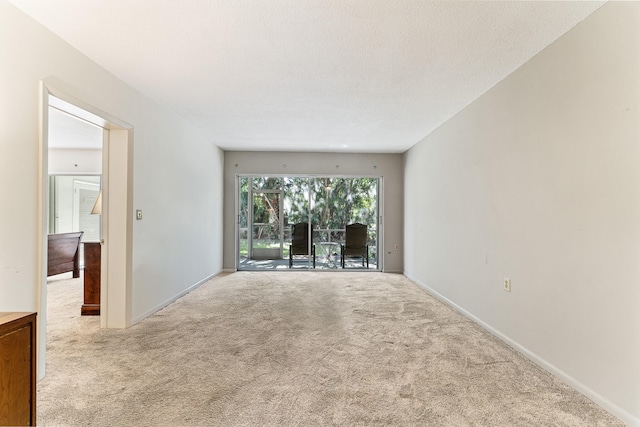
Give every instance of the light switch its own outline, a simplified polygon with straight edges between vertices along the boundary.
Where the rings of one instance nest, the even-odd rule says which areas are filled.
[[[142,210],[136,210],[136,219],[138,220],[142,220]]]

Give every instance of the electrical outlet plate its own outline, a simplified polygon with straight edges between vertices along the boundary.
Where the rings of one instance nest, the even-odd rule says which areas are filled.
[[[136,210],[136,216],[137,220],[141,220],[142,218],[142,211],[140,210]]]
[[[508,278],[504,278],[503,283],[503,287],[505,291],[510,292],[511,290],[511,280]]]

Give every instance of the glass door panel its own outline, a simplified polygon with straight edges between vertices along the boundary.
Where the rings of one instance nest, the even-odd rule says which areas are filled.
[[[367,226],[367,242],[368,250],[369,268],[378,268],[378,232],[379,224],[378,220],[379,216],[378,211],[378,186],[379,180],[375,178],[350,178],[348,185],[348,192],[350,196],[348,197],[349,223],[360,223]],[[347,267],[349,260],[345,259],[345,267]],[[358,260],[354,260],[353,262],[354,266]]]
[[[281,209],[282,197],[281,192],[264,192],[257,190],[253,193],[252,204],[253,212],[252,219],[251,258],[255,260],[278,260],[283,258],[282,225]]]
[[[238,225],[238,236],[239,266],[246,265],[249,258],[249,236],[250,236],[248,223],[249,213],[248,209],[249,205],[248,201],[249,199],[249,177],[239,177],[239,202]]]
[[[321,177],[312,179],[311,192],[312,208],[312,221],[314,225],[314,241],[318,247],[317,256],[317,267],[323,269],[340,267],[340,248],[341,238],[340,231],[344,229],[343,218],[343,212],[340,211],[341,203],[339,199],[344,196],[341,188],[342,178]]]
[[[311,243],[308,244],[306,255],[290,255],[290,250],[292,242],[292,231],[295,224],[304,223],[309,223],[309,178],[303,177],[285,177],[283,182],[284,188],[284,257],[290,264],[290,268],[313,268],[313,254],[315,250]]]
[[[343,268],[341,253],[346,240],[346,225],[357,223],[364,224],[367,228],[367,239],[369,268],[377,269],[378,189],[378,178],[335,178],[323,177],[313,179],[311,187],[312,211],[312,218],[314,225],[314,241],[320,245],[320,251],[318,265],[322,268]],[[362,268],[362,263],[351,262],[351,257],[347,257],[344,267]]]

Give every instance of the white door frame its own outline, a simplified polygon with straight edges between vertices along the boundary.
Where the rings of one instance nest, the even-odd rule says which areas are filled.
[[[40,83],[40,111],[39,130],[40,158],[39,179],[38,266],[40,279],[38,328],[39,336],[39,357],[38,366],[39,378],[43,377],[45,373],[47,281],[46,270],[47,248],[47,232],[49,187],[48,182],[48,110],[51,102],[62,104],[61,109],[104,128],[102,184],[103,192],[101,225],[103,238],[101,278],[101,304],[100,325],[105,328],[125,328],[131,325],[131,282],[132,252],[133,138],[132,126],[82,101],[76,97],[60,90],[45,80]]]

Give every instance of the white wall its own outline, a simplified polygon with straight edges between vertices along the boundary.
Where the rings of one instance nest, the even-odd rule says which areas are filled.
[[[223,154],[209,139],[185,122],[124,84],[4,0],[0,1],[0,175],[0,311],[36,311],[39,306],[38,230],[40,218],[38,189],[39,185],[40,151],[38,143],[39,103],[39,82],[44,79],[58,89],[133,126],[133,208],[144,209],[144,219],[133,223],[133,249],[131,318],[136,321],[156,310],[199,281],[220,271],[222,267],[222,182]],[[42,340],[40,350],[45,351]],[[40,313],[40,321],[46,317]]]
[[[50,193],[49,198],[50,204],[49,209],[51,210],[53,203],[53,212],[55,219],[55,231],[53,228],[47,232],[50,233],[64,233],[73,232],[73,223],[74,181],[71,176],[66,176],[61,179],[56,180],[54,190],[56,194],[51,193],[52,188],[50,186]]]
[[[82,176],[56,176],[54,190],[56,194],[51,194],[51,185],[49,197],[50,203],[49,209],[53,214],[55,218],[55,224],[51,224],[48,233],[53,233],[55,227],[55,233],[67,233],[79,230],[74,230],[74,193],[76,182],[88,182],[96,184],[99,188],[100,182],[100,176],[93,176],[86,175]],[[99,217],[96,216],[96,227],[99,231]],[[49,179],[55,178],[50,176]],[[95,222],[91,221],[92,225]]]
[[[174,118],[167,117],[168,126],[157,123],[147,133],[136,128],[136,144],[146,135],[151,143],[144,152],[137,147],[134,155],[135,175],[134,208],[143,210],[143,221],[134,221],[134,257],[133,274],[135,286],[133,296],[132,317],[135,321],[159,309],[190,285],[195,284],[222,270],[223,238],[223,151],[207,141],[196,131],[177,126]]]
[[[631,425],[640,424],[640,2],[607,4],[419,143],[405,154],[405,273],[477,319]],[[502,290],[503,277],[512,279],[512,293]]]
[[[235,178],[237,174],[299,174],[383,176],[383,201],[384,229],[383,234],[384,272],[402,272],[403,260],[401,250],[395,250],[395,244],[402,248],[402,154],[355,154],[321,153],[263,152],[234,152],[226,151],[225,156],[224,181],[224,269],[235,270]]]

